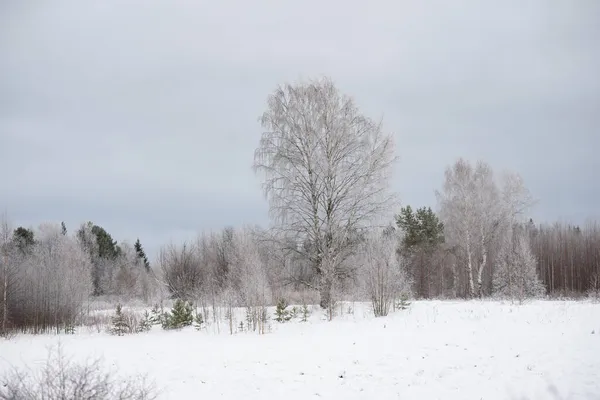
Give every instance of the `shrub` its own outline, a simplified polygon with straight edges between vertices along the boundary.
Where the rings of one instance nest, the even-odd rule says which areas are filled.
[[[79,365],[64,357],[60,344],[55,352],[51,351],[44,366],[38,374],[31,372],[27,373],[15,369],[0,378],[0,400],[61,400],[65,399],[88,400],[110,400],[114,399],[129,400],[149,400],[156,399],[154,385],[147,383],[145,377],[140,379],[117,377],[103,371],[103,367],[99,359]]]

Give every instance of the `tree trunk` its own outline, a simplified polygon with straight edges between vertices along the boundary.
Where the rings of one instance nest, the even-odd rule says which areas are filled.
[[[483,286],[482,277],[483,271],[487,263],[487,251],[483,248],[483,252],[481,264],[479,266],[477,273],[477,287],[478,295],[481,299],[483,296]]]
[[[3,274],[4,274],[3,291],[3,300],[2,321],[2,328],[0,334],[6,334],[7,330],[8,314],[8,262],[5,255],[3,258],[4,269]]]
[[[321,284],[319,289],[320,293],[320,305],[323,309],[327,309],[331,306],[332,298],[332,291],[333,283],[332,279],[326,277],[322,277]]]
[[[475,291],[473,275],[472,255],[471,246],[470,240],[471,238],[469,233],[467,233],[467,241],[466,245],[467,257],[467,270],[469,290],[469,297],[473,298],[475,295]]]

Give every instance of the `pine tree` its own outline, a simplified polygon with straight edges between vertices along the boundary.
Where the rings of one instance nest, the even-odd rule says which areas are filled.
[[[401,310],[405,310],[409,307],[411,303],[409,302],[408,301],[408,295],[404,293],[400,296],[400,299],[398,303],[396,304],[396,308],[400,309]]]
[[[194,327],[198,330],[199,330],[203,327],[204,321],[204,319],[202,313],[198,312],[197,312],[194,318]]]
[[[163,313],[162,307],[161,307],[157,304],[155,304],[151,310],[150,322],[154,325],[156,325],[161,324]]]
[[[112,326],[110,330],[110,334],[121,336],[129,332],[129,326],[125,317],[122,311],[122,307],[119,303],[116,308],[115,314],[112,318]]]
[[[287,305],[284,299],[280,299],[277,304],[276,306],[276,310],[275,312],[276,316],[275,320],[279,322],[285,322],[290,320],[291,319],[291,315],[290,315],[288,310],[286,310],[287,306]]]
[[[409,271],[414,282],[416,291],[420,296],[429,297],[429,281],[432,275],[430,258],[445,240],[444,235],[444,225],[430,207],[421,207],[414,212],[410,206],[402,207],[400,214],[396,216],[396,225],[404,234],[402,241],[401,250],[409,261]]]
[[[180,329],[186,326],[192,325],[194,321],[193,308],[191,304],[180,299],[177,299],[170,313],[171,314],[166,314],[163,320],[163,328],[168,329]]]
[[[34,234],[33,230],[22,227],[18,227],[13,234],[13,240],[16,245],[19,249],[24,255],[35,243]]]
[[[309,317],[310,313],[308,306],[305,304],[304,303],[302,310],[302,322],[307,322]]]
[[[138,327],[137,328],[137,332],[147,332],[151,330],[153,325],[152,318],[149,312],[146,310],[142,318],[139,323]]]

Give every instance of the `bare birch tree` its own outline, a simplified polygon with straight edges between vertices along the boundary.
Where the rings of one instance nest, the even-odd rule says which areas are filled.
[[[464,262],[467,282],[467,293],[469,297],[484,295],[483,274],[486,268],[490,269],[490,250],[501,238],[501,233],[512,226],[517,219],[533,202],[520,176],[507,172],[499,184],[495,179],[492,169],[487,163],[480,161],[473,167],[467,160],[459,159],[454,165],[446,169],[444,186],[441,192],[436,192],[440,208],[440,216],[445,225],[446,241],[460,252]]]
[[[9,223],[7,216],[3,215],[0,221],[0,285],[1,295],[0,299],[2,306],[0,310],[1,314],[0,336],[8,334],[9,312],[9,292],[12,288],[15,278],[15,274],[14,261],[12,252],[13,248],[11,244],[12,233],[12,229]]]
[[[391,168],[395,159],[393,137],[384,133],[380,124],[362,115],[351,98],[341,94],[329,78],[280,86],[268,97],[268,107],[260,120],[265,129],[255,153],[254,169],[265,176],[264,189],[275,226],[286,239],[293,238],[298,245],[294,248],[308,259],[318,278],[317,286],[320,290],[322,307],[329,307],[331,289],[347,258],[352,252],[352,236],[362,229],[378,223],[378,218],[389,212],[394,198],[388,191]],[[299,246],[308,241],[308,246]]]

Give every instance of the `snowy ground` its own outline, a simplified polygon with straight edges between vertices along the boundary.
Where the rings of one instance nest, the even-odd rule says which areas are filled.
[[[199,332],[192,328],[166,332],[157,327],[149,333],[119,337],[82,330],[75,335],[18,336],[9,341],[0,341],[0,375],[11,366],[27,365],[34,368],[46,359],[48,347],[61,342],[67,354],[82,362],[91,357],[102,356],[106,365],[126,374],[147,373],[161,390],[161,399],[318,399],[555,399],[600,399],[600,305],[587,302],[535,302],[523,305],[485,301],[459,302],[414,302],[409,310],[396,312],[385,318],[372,318],[367,305],[355,304],[352,314],[346,311],[332,322],[327,322],[321,311],[314,311],[309,322],[271,323],[271,331],[264,335],[241,333],[230,336],[224,321],[218,334],[215,327]]]

